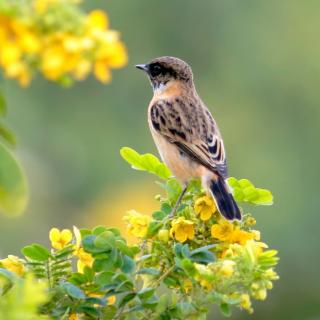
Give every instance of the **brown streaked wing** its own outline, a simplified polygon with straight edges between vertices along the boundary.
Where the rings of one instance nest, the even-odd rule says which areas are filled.
[[[153,105],[150,109],[150,115],[153,128],[170,142],[176,145],[180,150],[186,154],[193,160],[201,164],[210,170],[221,175],[222,177],[226,177],[226,164],[223,143],[219,135],[209,131],[208,134],[216,139],[216,147],[209,143],[208,139],[198,133],[197,130],[192,129],[191,125],[188,121],[189,117],[185,116],[180,108],[179,108],[172,102],[164,100],[160,100]],[[210,131],[210,127],[207,123],[207,130]]]

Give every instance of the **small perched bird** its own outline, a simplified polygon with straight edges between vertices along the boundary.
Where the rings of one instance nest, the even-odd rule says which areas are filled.
[[[152,85],[154,94],[148,109],[148,121],[152,135],[162,159],[170,169],[176,178],[183,184],[184,188],[172,212],[176,211],[186,191],[189,180],[193,178],[200,178],[203,186],[213,197],[220,213],[228,220],[241,219],[241,213],[226,183],[227,173],[227,168],[224,144],[218,127],[210,112],[197,93],[193,80],[193,74],[190,66],[182,60],[174,57],[165,56],[157,58],[146,64],[135,65],[137,68],[146,72]]]

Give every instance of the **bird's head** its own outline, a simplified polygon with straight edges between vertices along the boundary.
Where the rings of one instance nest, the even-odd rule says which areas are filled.
[[[136,65],[137,68],[142,70],[146,72],[151,82],[154,91],[163,90],[171,84],[175,82],[180,82],[187,86],[193,86],[193,76],[191,68],[187,63],[180,59],[173,57],[165,56],[154,59],[150,62],[146,64],[142,64]]]

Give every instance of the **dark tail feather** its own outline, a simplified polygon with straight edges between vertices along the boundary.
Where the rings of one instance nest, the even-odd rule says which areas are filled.
[[[223,178],[220,177],[219,176],[217,180],[211,180],[210,187],[212,193],[219,211],[227,220],[232,220],[236,219],[241,220],[241,214],[238,206],[234,199],[232,194],[230,193],[226,184]]]

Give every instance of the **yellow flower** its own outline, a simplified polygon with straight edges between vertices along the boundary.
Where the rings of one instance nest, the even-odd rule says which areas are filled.
[[[103,83],[107,83],[110,82],[111,78],[111,74],[110,69],[109,69],[107,64],[102,61],[97,61],[94,65],[94,74],[95,76],[99,81]]]
[[[253,239],[256,236],[252,233],[250,233],[242,230],[238,227],[236,227],[231,223],[227,221],[223,220],[219,220],[218,224],[214,224],[211,228],[211,233],[212,237],[220,240],[232,243],[237,243],[243,245],[249,240]]]
[[[260,231],[256,230],[251,230],[251,232],[253,235],[254,240],[259,241],[261,240],[261,235]]]
[[[13,42],[5,42],[1,44],[0,57],[0,62],[5,68],[9,66],[11,64],[15,63],[19,61],[21,57],[21,50],[17,45],[17,44],[12,41]]]
[[[142,238],[146,236],[149,225],[151,219],[149,216],[145,215],[139,213],[134,210],[129,210],[131,211],[128,211],[126,216],[124,216],[123,220],[126,221],[127,225],[127,229],[129,234],[136,237]]]
[[[77,265],[77,269],[79,273],[83,273],[83,271],[86,266],[91,267],[92,267],[93,262],[94,260],[91,254],[84,251],[84,250],[81,246],[81,235],[80,231],[77,227],[73,226],[74,236],[75,234],[76,243],[74,247],[74,252],[73,254],[78,257]]]
[[[189,279],[185,279],[183,282],[182,288],[184,292],[188,294],[191,290],[193,287],[192,281]]]
[[[253,239],[256,236],[252,233],[250,233],[239,229],[241,228],[237,227],[230,235],[229,239],[228,240],[232,243],[238,243],[242,245],[243,245],[249,240]]]
[[[71,242],[73,235],[72,237],[72,233],[69,229],[65,229],[61,231],[60,230],[56,228],[52,228],[50,231],[49,236],[49,238],[51,242],[52,247],[58,250],[63,248]]]
[[[25,270],[24,263],[23,265],[23,260],[18,258],[17,256],[12,255],[8,255],[8,257],[4,259],[0,260],[0,266],[1,266],[6,269],[21,276],[24,274]]]
[[[172,228],[170,230],[170,235],[180,242],[184,242],[189,239],[190,240],[194,239],[195,233],[194,228],[194,224],[193,222],[182,217],[173,220],[171,224]]]
[[[83,273],[83,271],[86,266],[91,268],[94,260],[91,254],[86,252],[85,252],[83,248],[79,248],[76,255],[77,255],[79,259],[77,262],[77,269],[79,273]]]
[[[268,269],[264,272],[264,275],[270,280],[278,280],[279,278],[278,274],[271,268],[270,268]]]
[[[42,55],[41,70],[45,77],[51,80],[57,80],[66,72],[68,67],[69,67],[69,61],[67,58],[66,52],[64,51],[63,47],[59,45],[55,45],[45,49]]]
[[[108,28],[109,22],[108,18],[104,11],[100,10],[94,10],[90,12],[87,17],[87,23],[90,28],[96,30],[104,30]]]
[[[216,224],[212,225],[211,229],[211,233],[212,237],[218,239],[222,241],[227,241],[230,237],[234,230],[234,228],[233,224],[229,222],[224,220],[220,220],[218,224]]]
[[[237,264],[234,261],[230,260],[224,260],[222,263],[222,264],[219,271],[222,275],[228,278],[231,277],[234,272],[234,266]]]
[[[211,217],[217,210],[216,206],[212,198],[206,195],[197,199],[195,202],[194,209],[197,215],[198,214],[199,215],[200,213],[200,219],[204,221],[206,221],[210,219]]]
[[[201,264],[195,264],[195,267],[198,272],[198,273],[195,278],[203,288],[209,291],[210,290],[212,290],[213,286],[212,279],[213,281],[213,274],[211,270],[208,267]]]
[[[65,79],[74,79],[80,81],[87,77],[91,71],[102,84],[111,81],[111,69],[123,67],[127,62],[127,53],[125,45],[120,41],[118,32],[109,29],[109,22],[107,14],[101,10],[94,10],[87,15],[76,7],[80,0],[33,0],[24,3],[23,17],[14,14],[0,13],[0,66],[3,70],[6,77],[16,79],[22,87],[28,85],[34,73],[39,70],[44,77],[52,81],[61,81]],[[67,32],[63,27],[65,23],[63,16],[52,14],[51,10],[59,12],[64,10],[65,5],[71,6],[67,9],[75,12],[70,16],[72,20],[67,22],[75,28],[69,28]],[[49,24],[55,25],[55,28],[43,28],[44,19]],[[9,3],[7,12],[15,12],[15,3],[11,9]],[[50,16],[49,21],[45,18]]]
[[[78,320],[79,318],[77,314],[78,313],[71,313],[69,316],[69,320]]]
[[[116,301],[116,296],[114,295],[107,298],[108,305],[113,305]]]
[[[34,34],[28,30],[25,30],[19,37],[18,39],[19,43],[20,46],[23,51],[28,54],[35,54],[39,52],[41,48],[41,44],[39,38]]]
[[[250,216],[247,218],[246,217],[245,224],[245,225],[250,227],[251,226],[255,225],[256,223],[256,222],[255,218],[254,218]]]
[[[240,301],[240,305],[243,309],[247,310],[250,313],[254,312],[253,311],[252,306],[251,308],[251,303],[250,296],[247,294],[242,294],[240,298],[241,299]]]
[[[267,290],[264,288],[262,288],[258,290],[253,293],[253,297],[258,300],[265,300],[267,296]]]

